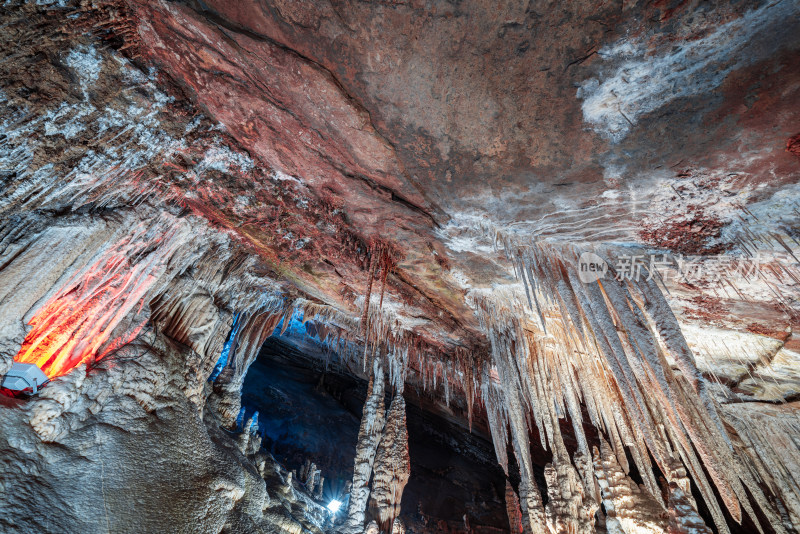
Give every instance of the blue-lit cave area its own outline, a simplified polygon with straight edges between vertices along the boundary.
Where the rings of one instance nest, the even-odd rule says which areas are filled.
[[[800,0],[519,1],[459,0],[3,0],[0,9],[0,534],[800,534]]]
[[[265,343],[247,373],[242,389],[242,410],[239,420],[241,425],[256,414],[263,448],[292,473],[295,480],[326,506],[334,501],[342,504],[333,522],[343,521],[349,504],[352,474],[361,417],[367,396],[368,382],[343,367],[340,357],[318,342],[314,326],[308,330],[296,316],[288,329],[281,335],[281,326]],[[495,459],[490,437],[485,428],[469,430],[467,422],[436,402],[435,396],[420,391],[406,391],[406,419],[411,474],[403,492],[403,511],[400,516],[408,532],[461,532],[468,528],[473,532],[503,532],[507,521],[505,496],[507,480]],[[384,403],[390,405],[392,392],[387,390]]]

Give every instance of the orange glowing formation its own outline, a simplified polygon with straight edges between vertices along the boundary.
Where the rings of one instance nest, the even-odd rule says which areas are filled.
[[[142,255],[136,254],[146,250],[146,236],[142,234],[130,236],[94,263],[81,271],[41,308],[28,323],[32,327],[14,361],[37,364],[49,378],[62,376],[81,363],[89,363],[99,360],[117,347],[129,342],[139,333],[146,319],[138,316],[144,297],[164,268],[164,257],[156,249]]]

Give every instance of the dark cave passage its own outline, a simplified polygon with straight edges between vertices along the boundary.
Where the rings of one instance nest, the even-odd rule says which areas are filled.
[[[245,421],[257,410],[264,438],[262,446],[288,469],[299,472],[307,459],[315,463],[325,479],[324,500],[341,498],[347,482],[351,478],[360,417],[367,390],[366,382],[338,372],[324,369],[326,363],[299,351],[295,346],[274,335],[267,340],[245,378],[242,394]],[[401,517],[411,533],[416,527],[435,532],[467,532],[467,527],[476,533],[509,532],[504,499],[505,477],[495,459],[491,443],[482,437],[409,401],[407,407],[411,477],[404,491]]]

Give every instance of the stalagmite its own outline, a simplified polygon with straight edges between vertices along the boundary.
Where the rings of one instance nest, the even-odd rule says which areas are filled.
[[[479,427],[489,427],[496,460],[518,487],[506,481],[505,502],[512,534],[668,533],[728,533],[733,521],[759,532],[796,533],[800,522],[800,406],[797,395],[797,176],[800,136],[794,128],[798,70],[784,67],[796,54],[798,0],[701,7],[684,2],[633,3],[624,10],[500,8],[489,18],[463,3],[455,16],[425,16],[431,6],[389,2],[362,3],[345,17],[313,2],[237,2],[149,2],[145,0],[10,0],[0,12],[0,375],[16,363],[37,365],[52,380],[41,390],[1,402],[0,525],[39,531],[51,524],[79,533],[98,518],[105,530],[152,531],[151,515],[217,532],[320,532],[324,478],[309,457],[295,476],[262,451],[257,415],[241,424],[243,378],[275,328],[290,339],[300,321],[326,369],[369,380],[342,534],[381,533],[404,532],[400,503],[411,474],[403,386],[414,384],[406,399]],[[644,264],[639,280],[624,276],[622,256],[648,251],[644,244],[712,262],[776,248],[787,261],[768,261],[748,291],[733,280],[670,283]],[[475,121],[462,111],[506,83],[496,67],[528,85],[545,83],[566,117],[539,108],[495,103]],[[736,371],[728,377],[691,342],[690,328],[704,336],[709,323],[779,348],[767,355],[724,347]],[[463,52],[420,64],[414,54],[431,43],[408,39],[406,16],[434,24],[427,37],[459,42]],[[710,138],[687,130],[688,141],[634,135],[634,129],[671,134],[688,113],[715,118]],[[592,43],[591,57],[548,72],[531,69],[529,46],[554,65],[580,42]],[[453,85],[453,99],[407,89],[398,80],[418,75]],[[167,493],[178,487],[185,502],[146,505],[150,476]],[[598,279],[585,281],[581,258],[588,253],[606,266]],[[667,86],[682,88],[693,105],[683,106],[655,75],[665,69]],[[776,398],[751,390],[767,377],[776,379]],[[482,199],[487,175],[503,178],[489,202]],[[479,525],[477,516],[457,513],[458,529]],[[565,30],[521,36],[535,23]],[[465,30],[481,36],[478,54],[469,39],[452,39]],[[561,139],[564,151],[548,161],[548,142]],[[629,228],[631,221],[661,217],[658,226]],[[130,502],[146,507],[148,514],[130,514]],[[563,37],[563,46],[547,47],[551,35]],[[547,190],[552,202],[528,202]],[[329,475],[327,491],[343,499]],[[403,51],[400,64],[385,45]],[[545,123],[509,117],[509,110]],[[774,120],[757,120],[766,107]],[[580,33],[587,19],[593,35]]]
[[[383,366],[380,358],[374,358],[372,368],[372,373],[369,383],[366,401],[364,405],[356,449],[354,472],[347,518],[345,522],[339,529],[345,534],[360,534],[364,529],[365,513],[369,497],[369,483],[375,458],[385,422],[384,387],[384,377]]]
[[[597,477],[606,514],[606,525],[609,532],[623,532],[627,534],[663,534],[667,526],[666,510],[645,491],[634,483],[621,469],[615,456],[606,442],[601,439],[600,450],[594,448],[594,470]]]
[[[534,477],[527,435],[522,435],[523,426],[518,418],[524,417],[520,412],[517,417],[511,415],[512,437],[512,442],[516,457],[520,467],[520,477],[519,492],[523,521],[523,531],[527,534],[537,534],[544,531],[546,523],[541,495]]]
[[[323,496],[323,491],[325,478],[320,475],[319,481],[317,485],[316,491],[314,495],[317,500],[322,500]]]
[[[321,474],[321,470],[317,469],[315,464],[313,464],[309,475],[308,476],[307,489],[310,494],[314,495],[318,490],[318,486],[322,479]]]
[[[505,499],[507,515],[508,515],[510,531],[513,534],[521,534],[523,530],[522,527],[522,519],[519,502],[517,495],[510,483],[510,481],[506,480]]]
[[[545,507],[547,522],[550,532],[554,534],[593,534],[595,530],[595,513],[600,505],[592,497],[585,494],[582,481],[567,457],[562,457],[545,467],[545,478],[547,482],[549,501]]]
[[[406,529],[404,524],[401,518],[397,517],[394,521],[392,529],[392,534],[404,534],[406,533]]]
[[[308,491],[313,494],[321,478],[321,471],[316,467],[316,463],[307,458],[300,471],[300,482],[306,485]]]
[[[385,429],[375,458],[372,497],[377,511],[378,521],[381,531],[387,534],[393,532],[393,524],[396,517],[400,514],[402,494],[410,475],[410,462],[408,448],[408,436],[406,424],[405,402],[401,392],[397,392],[387,413]]]
[[[261,436],[258,432],[258,411],[254,415],[249,418],[244,426],[242,431],[237,437],[237,443],[240,450],[244,455],[254,455],[260,448],[262,440]]]
[[[671,482],[669,485],[668,509],[669,517],[667,530],[668,534],[712,534],[711,529],[707,527],[705,523],[696,510],[691,498],[676,482]]]
[[[299,472],[299,476],[298,480],[302,483],[307,484],[309,480],[309,474],[312,472],[311,469],[312,464],[310,459],[306,458],[305,462],[301,467]]]

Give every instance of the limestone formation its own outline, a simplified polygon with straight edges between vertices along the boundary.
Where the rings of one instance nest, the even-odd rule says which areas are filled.
[[[611,448],[605,441],[601,441],[600,449],[594,448],[594,466],[601,492],[602,500],[606,515],[606,527],[609,532],[638,532],[655,534],[664,532],[667,527],[667,514],[663,504],[659,502],[645,490],[632,481],[622,470]]]
[[[685,492],[677,482],[670,482],[669,489],[668,508],[669,518],[667,530],[670,534],[712,534],[711,529],[707,527],[705,523],[696,510],[690,495]]]
[[[354,471],[346,522],[341,528],[342,532],[349,534],[358,534],[364,530],[365,514],[370,492],[369,483],[373,470],[373,466],[385,424],[384,381],[383,367],[379,358],[374,358],[372,366],[372,373],[370,378],[366,401],[363,410],[356,449]]]
[[[506,507],[509,523],[510,532],[514,534],[519,534],[523,532],[522,519],[518,497],[517,497],[516,493],[508,480],[506,482],[505,497]]]
[[[345,534],[500,529],[518,533],[727,533],[744,528],[780,534],[800,531],[800,342],[800,186],[800,3],[796,0],[744,2],[520,3],[483,0],[404,2],[97,0],[6,0],[0,13],[0,378],[16,363],[37,365],[50,381],[36,393],[0,391],[0,532],[341,532]],[[272,335],[285,339],[325,377],[316,388],[325,396],[329,370],[352,386],[348,395],[325,397],[361,414],[349,488],[328,471],[329,458],[302,453],[282,466],[275,453],[285,436],[250,413],[241,389],[260,350]],[[471,440],[490,440],[489,504],[461,496],[452,518],[402,507],[403,490],[414,481],[407,423],[433,414],[462,429],[456,448],[468,458]],[[345,494],[347,510],[326,509]]]
[[[556,463],[546,465],[545,474],[550,500],[545,507],[545,513],[549,530],[555,534],[593,534],[595,530],[595,513],[600,505],[590,496],[585,494],[582,482],[572,464],[568,462],[568,457],[562,457]]]
[[[381,531],[387,533],[394,532],[394,521],[400,515],[403,491],[410,477],[410,465],[408,445],[408,434],[406,426],[406,408],[402,393],[398,393],[394,397],[386,414],[386,423],[374,461],[372,489],[371,497],[377,512],[377,518]]]

